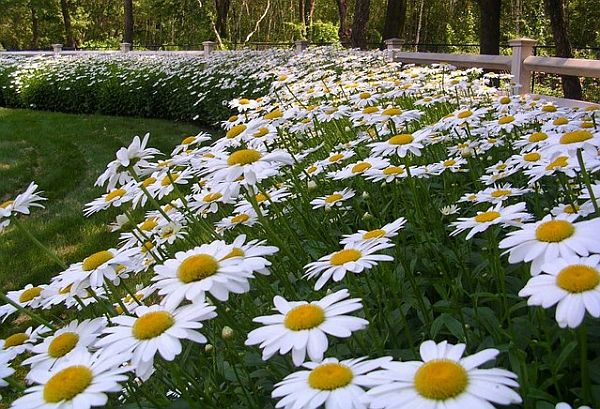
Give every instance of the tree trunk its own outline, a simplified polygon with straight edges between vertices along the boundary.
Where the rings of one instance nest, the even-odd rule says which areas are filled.
[[[123,42],[133,44],[134,32],[133,4],[133,0],[124,0],[124,29]]]
[[[306,22],[305,17],[306,19],[305,9],[306,11],[305,4],[305,0],[298,0],[298,4],[299,20],[301,25],[302,31],[302,37],[306,39]]]
[[[339,27],[338,34],[340,42],[344,45],[350,44],[350,34],[349,29],[347,25],[347,0],[337,0],[338,9],[339,17]]]
[[[66,42],[65,43],[67,46],[75,48],[77,45],[73,33],[69,8],[68,0],[60,0],[61,12],[62,13],[65,32],[65,38]]]
[[[480,29],[479,33],[480,41],[480,54],[500,55],[500,27],[501,5],[501,0],[477,0],[480,7]]]
[[[34,6],[30,4],[31,17],[31,21],[32,27],[31,25],[32,33],[32,41],[31,43],[32,49],[39,49],[39,42],[40,38],[39,27],[39,20],[37,14],[36,9]]]
[[[220,38],[228,38],[227,31],[227,20],[228,14],[230,7],[230,0],[215,0],[216,16],[216,21],[215,26]]]
[[[403,33],[406,15],[406,0],[388,0],[387,5],[383,34],[383,39],[386,40],[392,38],[401,38]]]
[[[352,26],[351,39],[352,47],[354,48],[367,49],[367,30],[369,17],[370,5],[370,0],[356,0],[354,15]]]
[[[563,0],[544,0],[546,12],[550,20],[556,49],[556,57],[573,58],[572,51],[570,42],[568,38],[567,28],[565,18]],[[561,76],[564,96],[571,99],[582,99],[582,88],[578,77],[568,76]]]
[[[306,26],[307,38],[310,42],[312,38],[312,32],[313,18],[315,7],[315,0],[306,0],[305,7],[305,19],[304,19]]]

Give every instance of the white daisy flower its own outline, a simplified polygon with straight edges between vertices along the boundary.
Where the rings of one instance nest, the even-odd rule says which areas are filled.
[[[182,352],[181,339],[187,339],[197,343],[207,343],[207,338],[197,331],[203,327],[202,321],[216,317],[215,307],[204,303],[195,303],[174,309],[157,305],[149,306],[140,306],[135,309],[135,317],[122,315],[112,318],[113,325],[104,329],[106,335],[97,342],[97,346],[104,349],[109,353],[126,353],[136,371],[136,375],[146,381],[153,372],[153,362],[157,351],[164,360],[171,361]]]
[[[286,409],[312,409],[322,407],[329,409],[367,409],[367,405],[362,401],[365,397],[365,390],[370,384],[368,373],[382,367],[392,359],[387,357],[370,360],[363,358],[340,361],[335,358],[328,358],[320,363],[309,362],[302,365],[309,370],[302,370],[291,374],[275,385],[272,395],[274,399],[281,398],[274,407]]]
[[[36,309],[42,306],[44,301],[42,294],[43,290],[48,286],[44,285],[34,286],[31,284],[27,284],[23,289],[15,291],[7,291],[6,296],[15,303],[24,308],[27,307]],[[17,308],[10,304],[7,304],[0,306],[0,316],[3,322],[11,315],[17,311]]]
[[[556,313],[556,319],[560,327],[576,328],[582,323],[586,311],[593,317],[600,318],[600,255],[596,254],[589,257],[582,258],[575,256],[554,259],[542,266],[542,273],[530,279],[524,288],[519,292],[519,296],[528,297],[528,305],[539,305],[545,308],[549,308],[557,304]]]
[[[320,166],[324,168],[331,165],[344,161],[354,156],[355,152],[351,150],[344,150],[340,151],[335,151],[330,154],[329,157],[319,162]]]
[[[574,409],[572,406],[566,403],[562,402],[559,402],[555,407],[555,409]],[[591,407],[587,406],[581,406],[576,409],[592,409]]]
[[[10,367],[11,362],[15,355],[13,354],[0,351],[0,388],[8,386],[10,384],[4,379],[12,375],[16,371]]]
[[[22,353],[31,351],[35,343],[38,342],[40,335],[50,331],[50,328],[43,325],[36,328],[30,327],[23,332],[14,333],[6,338],[0,340],[0,353],[6,353],[15,356],[22,354]]]
[[[358,243],[375,240],[383,240],[387,241],[391,238],[397,236],[397,232],[405,226],[406,222],[406,218],[400,217],[394,221],[385,225],[381,228],[368,231],[364,230],[360,230],[356,233],[349,235],[344,235],[340,243],[341,244]]]
[[[133,189],[133,185],[129,185],[123,187],[117,188],[86,204],[84,210],[84,215],[88,217],[93,214],[110,208],[111,207],[119,207],[126,203],[130,202],[134,199],[132,195]]]
[[[314,209],[322,208],[329,209],[333,207],[341,207],[345,201],[355,196],[355,191],[349,188],[345,188],[340,191],[335,191],[331,194],[313,199],[310,203]]]
[[[424,147],[424,140],[429,136],[430,132],[428,129],[410,134],[398,134],[391,137],[386,141],[372,143],[368,145],[371,149],[373,155],[380,156],[388,156],[395,154],[402,158],[403,158],[409,153],[419,156],[421,155],[421,151]]]
[[[81,262],[73,264],[65,271],[65,274],[72,274],[74,278],[72,292],[76,292],[79,290],[90,286],[95,287],[100,287],[108,280],[118,284],[118,271],[127,266],[131,265],[132,259],[136,252],[134,249],[117,249],[111,248],[111,249],[100,251],[90,255]]]
[[[48,408],[73,409],[88,409],[92,407],[106,405],[108,399],[106,392],[120,393],[122,389],[120,382],[126,381],[129,377],[123,373],[130,371],[131,367],[122,365],[127,360],[127,356],[101,351],[92,354],[84,350],[78,350],[69,359],[59,363],[50,369],[33,368],[26,377],[37,384],[27,389],[24,396],[14,401],[11,408],[16,409],[44,409]]]
[[[238,212],[229,217],[226,217],[219,221],[214,224],[219,229],[229,230],[241,225],[247,226],[251,227],[258,222],[258,215],[254,209],[247,208],[245,212]],[[266,209],[262,209],[261,211],[263,215],[266,215],[267,211]]]
[[[532,189],[527,189],[516,188],[507,183],[501,185],[495,185],[484,190],[478,193],[476,203],[483,203],[488,202],[494,204],[500,203],[507,200],[511,197],[519,196],[523,195],[532,191]]]
[[[475,409],[485,409],[492,408],[491,403],[505,405],[522,403],[522,398],[512,389],[519,386],[516,380],[517,375],[509,371],[497,368],[487,369],[477,369],[478,366],[495,358],[500,352],[495,349],[487,349],[470,356],[462,357],[465,350],[465,344],[452,345],[445,341],[437,344],[433,341],[425,341],[420,348],[420,356],[424,361],[390,362],[383,365],[383,370],[373,372],[367,376],[373,386],[367,393],[371,409],[447,408],[452,409],[464,408]]]
[[[335,180],[341,180],[346,179],[357,176],[364,173],[369,170],[374,169],[382,169],[388,167],[390,164],[389,160],[376,157],[370,157],[360,161],[346,165],[345,167],[338,171],[329,173],[328,176],[332,177]]]
[[[504,226],[519,226],[522,222],[533,218],[530,214],[526,212],[526,206],[524,202],[519,203],[505,207],[503,207],[501,202],[494,206],[490,207],[486,212],[478,212],[476,216],[472,217],[460,218],[455,222],[450,225],[456,229],[450,233],[451,237],[459,234],[466,230],[471,229],[467,235],[466,240],[470,239],[475,235],[486,230],[492,225],[501,224]]]
[[[68,359],[73,353],[79,349],[87,349],[95,346],[95,344],[101,332],[107,326],[107,321],[103,316],[102,318],[89,319],[79,322],[76,320],[71,321],[68,325],[55,331],[51,336],[44,338],[43,342],[34,346],[31,351],[33,355],[23,362],[24,365],[30,365],[35,368],[42,368],[47,369]]]
[[[541,221],[520,225],[521,229],[508,233],[507,237],[498,244],[501,249],[507,249],[510,264],[532,261],[531,270],[532,276],[540,273],[542,265],[547,262],[551,262],[560,256],[564,258],[577,255],[582,256],[587,256],[591,253],[600,253],[600,218],[574,223],[577,215],[562,215],[554,218],[550,215],[545,216]]]
[[[254,330],[249,333],[245,345],[259,345],[263,352],[263,360],[268,360],[278,352],[283,356],[291,351],[294,365],[299,366],[304,362],[307,354],[312,361],[317,362],[321,361],[329,345],[327,335],[340,338],[350,337],[353,332],[366,328],[369,322],[361,318],[344,315],[363,308],[359,298],[349,299],[349,291],[344,289],[327,296],[320,300],[309,303],[305,301],[295,302],[288,301],[279,295],[273,298],[275,309],[280,314],[258,317],[252,320],[265,326]]]
[[[28,215],[30,212],[30,207],[34,207],[45,208],[39,202],[43,201],[48,199],[41,196],[42,191],[37,191],[38,186],[35,182],[31,182],[26,191],[18,195],[12,200],[8,200],[0,204],[0,219],[8,218],[17,213]]]
[[[315,290],[320,290],[332,277],[335,282],[341,281],[345,276],[347,272],[358,274],[375,266],[381,261],[394,261],[392,256],[374,253],[387,248],[393,247],[393,244],[379,241],[368,241],[370,242],[352,243],[345,245],[344,249],[325,256],[314,262],[307,264],[304,268],[306,272],[303,277],[311,279],[320,275],[315,285]]]
[[[222,241],[215,241],[209,244],[204,244],[187,251],[177,252],[174,258],[154,267],[156,276],[152,277],[159,294],[165,296],[163,303],[167,308],[172,309],[178,306],[185,299],[194,302],[204,301],[207,292],[220,301],[227,301],[230,292],[240,294],[249,291],[249,280],[253,277],[248,268],[242,266],[244,260],[240,257],[227,257],[234,249],[233,245],[228,245]]]
[[[270,275],[268,268],[272,263],[262,256],[269,256],[276,253],[280,250],[274,246],[265,246],[266,241],[252,240],[246,242],[246,235],[242,234],[237,237],[231,244],[232,248],[231,252],[224,257],[224,259],[235,258],[241,258],[240,267],[253,274],[256,272],[265,275]]]

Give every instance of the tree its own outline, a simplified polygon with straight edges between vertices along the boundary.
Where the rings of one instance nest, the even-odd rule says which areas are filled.
[[[480,7],[480,25],[479,29],[480,47],[480,54],[486,54],[499,55],[500,51],[500,28],[501,6],[501,0],[477,0]]]
[[[406,0],[388,0],[387,5],[384,25],[383,34],[383,39],[397,38],[402,36],[406,15]]]
[[[228,38],[227,27],[227,19],[229,11],[230,5],[230,0],[215,0],[216,16],[216,20],[215,27],[218,34],[220,38]]]
[[[550,20],[553,37],[555,44],[557,57],[569,58],[573,57],[572,52],[571,44],[568,37],[567,27],[565,19],[563,0],[544,0],[545,10]],[[561,76],[564,97],[574,99],[582,100],[582,89],[578,78],[571,76]]]
[[[61,11],[63,19],[65,34],[66,45],[70,47],[76,47],[77,45],[73,33],[70,14],[68,0],[60,0]]]
[[[39,19],[37,13],[37,8],[30,0],[29,4],[31,16],[31,24],[32,38],[31,45],[32,49],[39,49],[40,38]]]
[[[370,0],[356,0],[353,21],[352,25],[351,40],[352,47],[354,48],[367,49],[367,30],[370,8]]]
[[[133,44],[134,32],[134,28],[133,5],[133,0],[124,0],[124,29],[123,42]]]
[[[338,32],[340,43],[344,44],[348,44],[350,41],[350,31],[347,25],[347,0],[336,0],[338,8],[339,24],[339,28]]]

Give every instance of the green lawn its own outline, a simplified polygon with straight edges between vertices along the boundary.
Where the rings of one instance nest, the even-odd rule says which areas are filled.
[[[79,261],[91,253],[115,245],[117,241],[116,233],[110,233],[107,227],[117,213],[109,212],[94,215],[90,218],[85,218],[82,213],[83,205],[103,193],[103,189],[92,186],[120,146],[127,145],[136,134],[141,136],[150,131],[150,144],[168,153],[185,135],[196,134],[199,130],[196,125],[158,120],[90,115],[78,115],[22,110],[0,109],[0,204],[26,188],[31,181],[37,182],[48,198],[45,210],[36,209],[31,216],[22,218],[23,223],[37,238],[50,247],[68,263]],[[36,284],[45,283],[59,270],[54,264],[15,229],[11,227],[0,236],[0,287],[5,291],[20,288],[28,283]]]

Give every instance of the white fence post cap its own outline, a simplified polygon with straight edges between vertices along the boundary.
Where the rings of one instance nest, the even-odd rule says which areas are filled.
[[[124,53],[130,52],[132,49],[132,44],[127,42],[124,42],[120,44],[120,51]]]
[[[205,41],[201,44],[203,45],[204,56],[207,57],[215,50],[216,46],[217,43],[213,41]]]
[[[384,43],[387,47],[389,49],[398,49],[402,47],[403,44],[404,46],[405,41],[404,39],[396,38],[385,39]]]
[[[63,44],[55,43],[57,44],[52,44],[52,48],[54,53],[57,54],[61,52],[62,50]]]
[[[294,40],[295,49],[296,53],[300,53],[304,51],[308,48],[309,42],[306,40],[296,40],[295,42]]]
[[[533,47],[537,44],[537,40],[525,37],[521,38],[519,38],[513,39],[508,41],[509,46],[512,47],[525,46],[529,46]]]

